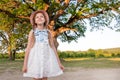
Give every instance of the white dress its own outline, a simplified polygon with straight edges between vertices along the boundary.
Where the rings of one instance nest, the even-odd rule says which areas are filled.
[[[50,47],[48,39],[48,30],[44,29],[45,30],[41,30],[35,29],[34,32],[35,39],[35,43],[31,50],[30,51],[28,61],[27,68],[27,72],[22,75],[25,77],[40,78],[46,77],[50,77],[57,76],[63,73],[63,72],[60,68],[58,64],[56,56],[52,48]]]

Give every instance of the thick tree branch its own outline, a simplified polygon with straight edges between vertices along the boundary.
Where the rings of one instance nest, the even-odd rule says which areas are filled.
[[[30,19],[30,17],[26,16],[19,16],[16,18],[26,19]]]
[[[112,10],[120,14],[120,8],[119,10],[120,6],[120,3],[118,3],[118,4],[110,8],[112,9]]]
[[[16,18],[25,19],[29,19],[29,17],[25,16],[17,16],[6,10],[0,9],[0,12],[5,14],[9,16],[11,18]]]
[[[61,9],[57,11],[55,17],[54,15],[53,20],[55,20],[56,21],[59,17],[65,13],[64,10]]]
[[[120,14],[120,11],[115,8],[112,8],[112,10]]]
[[[32,0],[33,3],[36,3],[38,1],[36,0]]]
[[[69,5],[70,0],[65,0],[65,5]]]
[[[0,12],[3,13],[4,13],[10,17],[15,18],[17,18],[15,16],[17,15],[14,15],[8,11],[1,9],[0,8]]]
[[[58,18],[59,17],[65,13],[64,11],[69,5],[70,0],[65,0],[63,5],[62,8],[57,11],[56,14],[52,19],[53,20],[57,20]],[[61,1],[60,0],[56,0],[56,4],[57,3],[61,4]]]
[[[76,31],[78,30],[67,27],[63,26],[65,27],[61,27],[55,31],[52,31],[52,33],[53,37],[57,37],[62,33],[69,30]]]
[[[60,28],[56,31],[60,33],[59,34],[69,30],[76,31],[78,30],[66,27],[62,27]]]

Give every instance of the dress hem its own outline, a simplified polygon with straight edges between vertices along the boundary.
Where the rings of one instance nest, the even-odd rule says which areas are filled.
[[[31,75],[33,74],[25,74],[24,72],[23,77],[36,78],[41,78],[48,77],[46,78],[55,77],[63,74],[62,70],[61,72],[53,75],[46,76],[42,76],[36,77]]]

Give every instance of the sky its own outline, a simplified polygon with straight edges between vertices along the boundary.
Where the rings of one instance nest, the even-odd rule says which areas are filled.
[[[85,51],[89,49],[96,49],[94,50],[99,49],[113,48],[120,47],[120,32],[117,32],[113,30],[109,29],[106,29],[102,31],[103,30],[101,30],[90,32],[91,31],[86,31],[85,36],[86,37],[82,37],[77,40],[78,41],[77,43],[73,41],[71,43],[65,42],[61,42],[58,38],[59,45],[58,50],[63,51]]]

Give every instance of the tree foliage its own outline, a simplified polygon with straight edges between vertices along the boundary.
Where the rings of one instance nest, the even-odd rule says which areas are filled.
[[[63,42],[67,41],[70,42],[74,40],[77,41],[78,38],[86,35],[83,35],[88,27],[87,25],[90,24],[92,30],[97,29],[103,29],[106,27],[120,31],[120,1],[118,0],[74,0],[0,0],[0,37],[1,45],[5,45],[10,51],[13,49],[19,50],[24,49],[25,46],[27,41],[27,35],[29,31],[31,28],[31,26],[29,22],[29,17],[32,12],[36,10],[40,10],[43,9],[47,11],[49,15],[50,19],[49,29],[53,34],[54,39],[60,38]],[[112,22],[116,23],[113,26]]]

